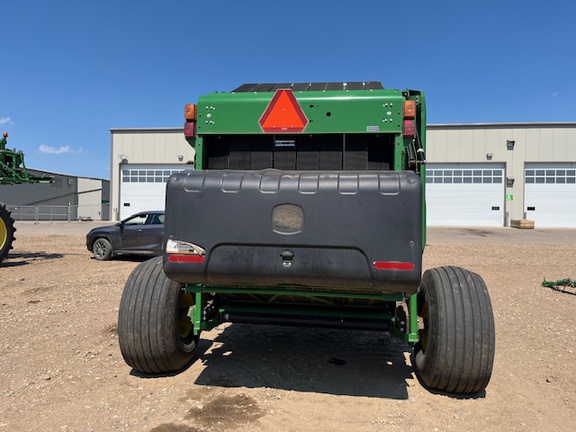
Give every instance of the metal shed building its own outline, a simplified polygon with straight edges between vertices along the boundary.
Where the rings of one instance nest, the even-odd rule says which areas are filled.
[[[174,172],[192,168],[194,157],[194,149],[190,147],[184,137],[182,128],[151,128],[149,129],[111,129],[111,217],[115,220],[120,220],[140,211],[151,210],[160,210],[164,208],[166,180]]]
[[[427,153],[427,197],[429,225],[509,226],[512,219],[526,219],[535,221],[535,227],[576,227],[576,123],[518,123],[514,124],[485,124],[429,125],[428,130]]]
[[[6,203],[12,212],[12,217],[18,220],[40,220],[67,221],[80,219],[95,220],[109,220],[110,181],[103,179],[83,177],[28,168],[30,175],[53,177],[52,183],[27,184],[4,185],[0,186],[0,200]]]
[[[429,226],[509,226],[512,219],[527,219],[535,221],[536,227],[576,227],[576,123],[495,123],[491,124],[444,124],[428,125],[427,144],[427,217]],[[164,205],[166,180],[172,172],[191,168],[195,152],[185,141],[182,128],[156,128],[152,129],[111,129],[111,219],[118,220],[142,210],[162,209]]]

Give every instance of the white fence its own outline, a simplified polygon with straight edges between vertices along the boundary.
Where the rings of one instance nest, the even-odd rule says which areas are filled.
[[[31,206],[9,205],[6,206],[11,213],[12,218],[17,221],[66,221],[68,222],[80,220],[110,220],[109,215],[109,204],[103,204],[101,205],[86,205],[82,206],[74,205],[43,205]]]

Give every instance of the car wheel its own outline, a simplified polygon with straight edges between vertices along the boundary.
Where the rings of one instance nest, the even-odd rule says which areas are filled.
[[[93,244],[92,249],[94,258],[98,260],[107,260],[111,258],[113,254],[113,250],[111,244],[107,239],[103,238],[97,238]]]
[[[163,269],[162,257],[155,257],[138,265],[130,275],[125,285],[120,304],[118,318],[118,336],[121,353],[126,363],[142,373],[166,373],[182,370],[192,359],[200,336],[194,333],[193,323],[190,317],[190,312],[195,306],[194,295],[182,289],[182,285],[167,278]]]

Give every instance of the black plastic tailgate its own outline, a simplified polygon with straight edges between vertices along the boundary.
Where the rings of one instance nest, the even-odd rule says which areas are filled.
[[[420,283],[422,252],[422,185],[419,177],[412,172],[341,172],[291,172],[275,170],[258,171],[189,171],[173,175],[168,182],[164,241],[185,241],[199,247],[192,259],[181,253],[166,253],[164,261],[165,272],[171,279],[184,283],[197,283],[221,286],[242,286],[265,287],[290,286],[354,292],[415,292]]]

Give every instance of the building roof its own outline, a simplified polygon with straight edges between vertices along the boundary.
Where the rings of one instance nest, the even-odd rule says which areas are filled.
[[[92,177],[80,176],[69,174],[61,173],[34,168],[28,167],[27,168],[28,171],[34,171],[35,173],[46,174],[52,176],[61,176],[75,178],[79,178],[95,180],[102,181],[107,181],[109,182],[111,180],[100,178]]]
[[[500,128],[505,127],[530,128],[539,127],[537,128],[546,127],[576,127],[576,122],[503,122],[501,123],[457,123],[435,124],[427,124],[427,128],[431,129],[438,128]]]

